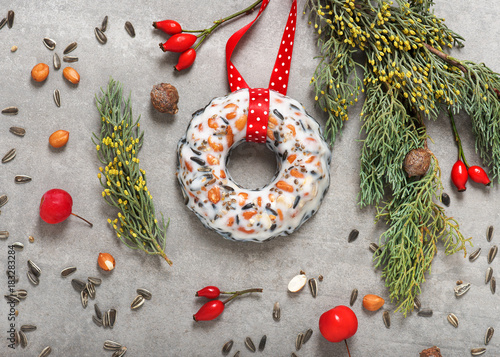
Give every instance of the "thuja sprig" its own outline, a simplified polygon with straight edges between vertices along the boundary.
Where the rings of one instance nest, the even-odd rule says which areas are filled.
[[[130,96],[125,101],[122,85],[111,78],[106,89],[101,89],[101,95],[96,97],[96,105],[101,117],[101,130],[99,135],[93,134],[92,140],[96,148],[99,159],[104,166],[99,168],[98,177],[103,188],[102,195],[109,205],[118,209],[117,218],[107,220],[114,229],[118,238],[131,249],[139,249],[151,255],[159,255],[166,260],[169,265],[173,264],[165,253],[166,235],[167,226],[162,215],[161,222],[157,220],[152,196],[147,187],[146,172],[139,167],[138,153],[143,143],[143,133],[140,129],[140,115],[137,119],[133,119]]]

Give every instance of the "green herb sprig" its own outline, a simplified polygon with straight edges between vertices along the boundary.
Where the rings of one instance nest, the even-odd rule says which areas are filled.
[[[122,85],[110,78],[107,89],[101,89],[101,95],[96,97],[96,105],[101,117],[101,131],[99,135],[93,134],[93,142],[96,148],[99,159],[104,166],[99,168],[98,177],[103,188],[102,195],[110,206],[118,208],[117,218],[107,220],[115,231],[118,238],[131,249],[139,249],[151,255],[159,255],[165,259],[170,266],[172,261],[165,255],[166,231],[169,222],[165,222],[162,214],[161,223],[157,220],[152,196],[147,187],[146,172],[139,167],[138,153],[143,143],[143,132],[139,130],[140,126],[140,115],[137,119],[133,119],[130,95],[126,101],[123,95]]]

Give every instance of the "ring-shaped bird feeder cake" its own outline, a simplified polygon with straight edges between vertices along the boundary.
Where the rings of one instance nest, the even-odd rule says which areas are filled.
[[[330,180],[329,169],[331,153],[318,122],[308,115],[300,103],[286,95],[296,22],[297,4],[293,2],[270,81],[269,88],[250,88],[230,60],[232,53],[239,40],[258,18],[270,1],[264,0],[255,19],[229,38],[226,48],[226,58],[229,82],[232,93],[226,96],[213,99],[205,108],[194,113],[185,135],[179,142],[177,176],[188,208],[196,214],[204,225],[226,238],[239,241],[253,241],[262,242],[278,236],[290,235],[317,212],[328,189]],[[272,181],[261,189],[248,189],[241,187],[233,181],[227,169],[230,151],[245,141],[263,143],[277,155],[277,171]]]

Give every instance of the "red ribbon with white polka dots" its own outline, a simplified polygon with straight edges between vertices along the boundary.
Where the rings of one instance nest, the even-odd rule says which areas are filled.
[[[249,106],[247,120],[246,140],[254,142],[262,143],[266,142],[269,113],[269,89],[274,90],[284,95],[287,93],[290,65],[292,56],[297,14],[297,5],[296,0],[293,0],[292,5],[273,70],[268,88],[250,88],[239,72],[231,61],[232,54],[238,42],[247,31],[255,22],[268,5],[270,0],[264,0],[255,19],[232,35],[228,41],[226,47],[226,61],[228,77],[231,91],[235,91],[244,88],[248,88],[249,92]]]

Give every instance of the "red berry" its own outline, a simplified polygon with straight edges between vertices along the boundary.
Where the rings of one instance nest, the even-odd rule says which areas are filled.
[[[191,48],[179,55],[179,59],[177,65],[173,67],[178,71],[188,68],[192,65],[196,58],[196,51],[192,48]]]
[[[168,51],[173,52],[183,52],[187,50],[196,42],[197,38],[195,35],[186,33],[181,33],[174,35],[163,44],[160,43],[160,47],[164,52]]]
[[[358,321],[354,312],[347,306],[340,305],[322,314],[319,320],[319,329],[324,338],[331,342],[338,342],[350,338],[357,332],[358,325]]]
[[[481,183],[485,185],[490,185],[491,182],[485,170],[478,166],[470,166],[468,170],[468,174],[471,179],[475,182]]]
[[[153,27],[162,31],[170,35],[174,35],[182,32],[182,30],[181,25],[177,22],[173,20],[162,20],[164,21],[153,22]]]
[[[197,292],[196,291],[196,296],[202,297],[206,297],[210,299],[214,299],[220,296],[220,289],[214,286],[207,286]]]
[[[212,320],[218,317],[224,310],[224,304],[219,300],[213,300],[206,303],[199,309],[197,313],[192,316],[195,321],[207,321]]]
[[[56,224],[62,222],[70,216],[72,212],[72,207],[73,203],[72,198],[69,193],[63,190],[59,189],[51,189],[45,193],[42,197],[40,204],[40,217],[46,222],[50,224]]]
[[[467,169],[465,164],[460,160],[459,160],[452,166],[451,177],[452,181],[457,188],[459,192],[462,192],[466,190],[466,186],[465,185],[467,181],[468,177]]]

